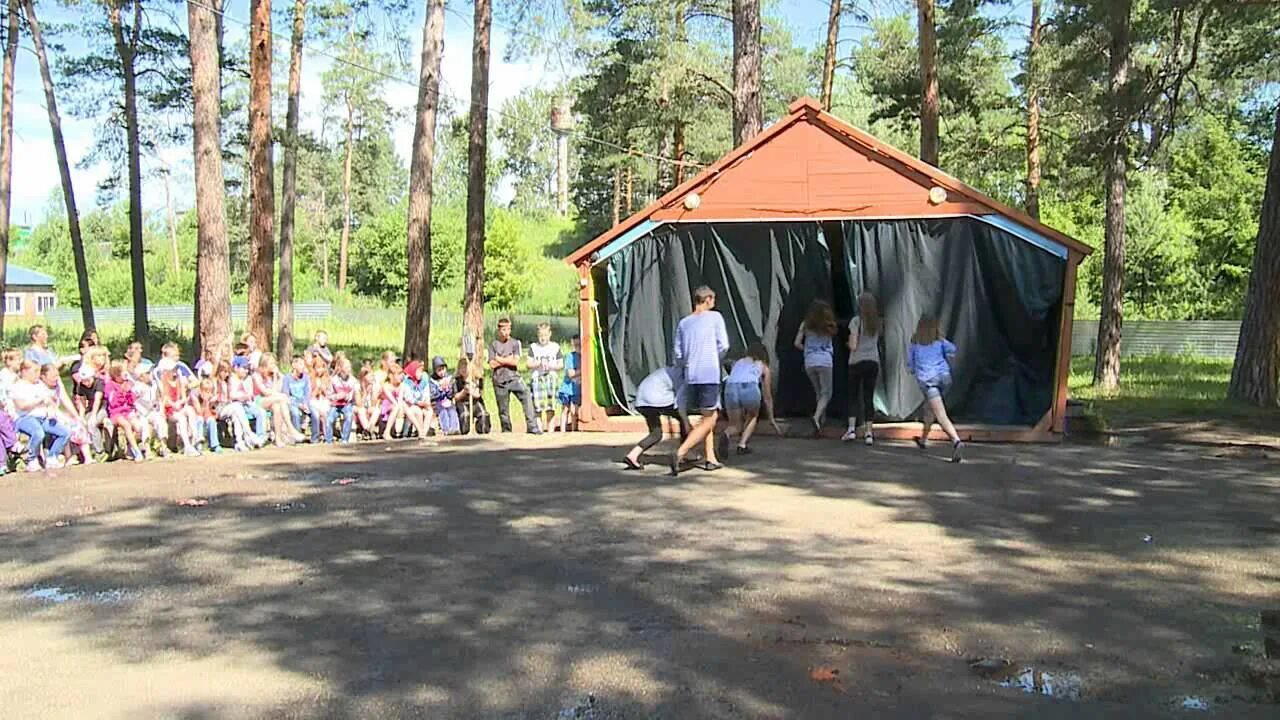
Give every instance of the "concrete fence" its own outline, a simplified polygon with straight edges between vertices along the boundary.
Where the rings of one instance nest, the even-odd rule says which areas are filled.
[[[1236,350],[1240,326],[1240,321],[1126,321],[1122,328],[1121,353],[1125,356],[1139,356],[1161,354],[1187,354],[1201,357],[1220,358],[1234,358]],[[1075,320],[1072,341],[1072,355],[1094,355],[1097,344],[1098,320]]]

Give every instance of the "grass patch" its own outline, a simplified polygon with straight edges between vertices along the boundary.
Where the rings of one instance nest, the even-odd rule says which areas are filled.
[[[1113,394],[1103,394],[1092,386],[1093,357],[1073,357],[1069,387],[1071,397],[1083,401],[1101,429],[1119,429],[1163,422],[1219,422],[1240,426],[1253,432],[1280,431],[1280,411],[1273,408],[1263,408],[1227,400],[1226,396],[1232,368],[1232,360],[1176,355],[1123,358],[1120,388]]]

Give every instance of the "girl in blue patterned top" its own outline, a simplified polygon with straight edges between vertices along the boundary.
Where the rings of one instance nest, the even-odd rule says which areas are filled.
[[[938,321],[930,317],[922,317],[912,338],[908,354],[908,366],[916,380],[926,400],[922,417],[922,435],[914,440],[921,449],[926,448],[935,417],[953,444],[951,462],[958,463],[962,460],[963,443],[949,417],[944,404],[943,396],[952,383],[952,361],[957,352],[957,347],[942,335]]]
[[[816,402],[812,420],[815,437],[819,435],[825,421],[827,408],[832,396],[834,355],[833,339],[837,331],[837,327],[833,309],[829,303],[823,300],[815,300],[810,307],[805,319],[795,338],[794,346],[803,353],[805,372],[813,386]]]

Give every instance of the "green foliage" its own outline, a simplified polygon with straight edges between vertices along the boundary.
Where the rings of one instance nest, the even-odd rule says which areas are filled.
[[[516,218],[506,211],[496,211],[488,224],[485,246],[485,268],[484,299],[485,305],[500,311],[510,311],[530,293],[533,283],[533,277],[529,271],[530,254],[520,239],[520,224]]]

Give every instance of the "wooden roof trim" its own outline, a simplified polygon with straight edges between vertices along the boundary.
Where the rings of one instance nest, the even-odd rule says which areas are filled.
[[[692,190],[708,182],[787,128],[804,118],[804,113],[793,112],[733,150],[696,175],[665,194],[646,207],[633,214],[599,236],[580,247],[565,259],[568,264],[577,264],[588,259],[590,255],[659,210],[684,197]]]
[[[939,186],[958,193],[973,201],[1053,239],[1065,245],[1070,250],[1083,256],[1092,254],[1093,248],[1039,221],[1022,211],[1004,204],[975,189],[940,169],[880,141],[873,136],[812,105],[804,105],[818,123],[853,141],[860,146],[879,155],[890,163],[918,173]]]
[[[789,106],[790,114],[733,150],[692,178],[678,186],[594,239],[586,243],[568,256],[566,262],[575,265],[589,259],[594,252],[660,210],[681,199],[691,191],[711,181],[721,173],[749,155],[757,148],[800,121],[806,119],[826,129],[847,143],[851,143],[878,156],[880,160],[908,175],[914,174],[948,190],[1045,235],[1065,245],[1071,253],[1083,257],[1092,254],[1093,248],[1040,222],[1023,212],[995,200],[939,169],[891,146],[823,110],[814,99],[806,97],[795,101]]]

